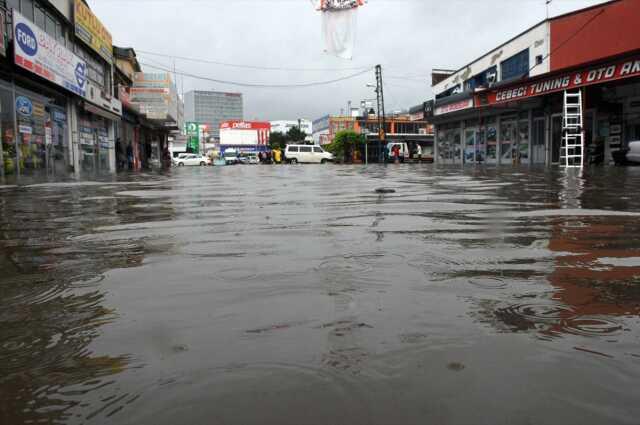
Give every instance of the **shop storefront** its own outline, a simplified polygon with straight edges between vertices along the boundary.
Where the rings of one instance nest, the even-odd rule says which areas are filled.
[[[10,81],[0,78],[0,130],[2,137],[2,171],[4,175],[60,175],[67,172],[73,163],[69,140],[67,105],[67,96],[57,91],[26,80]]]
[[[562,163],[563,112],[564,90],[583,90],[583,130],[588,163],[612,163],[612,153],[627,146],[630,141],[640,140],[640,55],[631,55],[625,57],[609,59],[575,69],[521,81],[499,88],[477,93],[470,108],[459,102],[436,110],[436,137],[437,161],[442,164],[484,163],[489,164],[513,165],[542,164],[553,165]]]

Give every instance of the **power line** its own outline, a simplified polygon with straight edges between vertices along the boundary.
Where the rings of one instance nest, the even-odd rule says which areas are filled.
[[[198,63],[202,63],[235,68],[270,71],[282,71],[305,72],[327,72],[354,71],[374,68],[372,66],[368,66],[349,68],[301,68],[279,67],[271,67],[255,65],[239,64],[228,63],[219,61],[193,58],[189,57],[172,55],[136,49],[136,52],[146,55],[169,58]]]
[[[212,78],[189,73],[182,71],[168,69],[168,68],[140,62],[140,64],[151,68],[192,78],[222,84],[254,88],[302,88],[327,85],[354,78],[371,71],[373,68],[366,69],[357,73],[343,77],[325,81],[294,84],[270,84],[250,83],[222,80]]]

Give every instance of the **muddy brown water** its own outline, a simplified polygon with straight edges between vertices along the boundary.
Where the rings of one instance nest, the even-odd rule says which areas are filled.
[[[590,169],[583,174],[538,168],[439,168],[431,166],[241,166],[181,169],[165,174],[132,175],[86,182],[5,182],[0,188],[0,421],[8,425],[28,423],[96,424],[639,424],[640,410],[640,168]],[[392,188],[396,193],[376,193],[377,188]]]

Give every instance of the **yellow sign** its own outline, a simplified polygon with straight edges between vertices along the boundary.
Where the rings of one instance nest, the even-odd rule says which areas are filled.
[[[112,37],[110,33],[82,0],[75,0],[74,14],[75,18],[75,35],[79,38],[94,50],[101,56],[111,64],[113,60],[113,50]]]

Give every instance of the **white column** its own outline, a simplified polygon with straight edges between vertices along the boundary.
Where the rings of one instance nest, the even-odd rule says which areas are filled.
[[[74,98],[68,98],[67,128],[69,141],[70,164],[73,168],[73,174],[77,179],[80,175],[80,161],[81,155],[79,141],[79,127],[78,108]]]
[[[115,121],[109,121],[110,123],[108,130],[109,150],[109,169],[110,173],[116,173],[116,164],[115,141],[115,127],[118,123]]]

